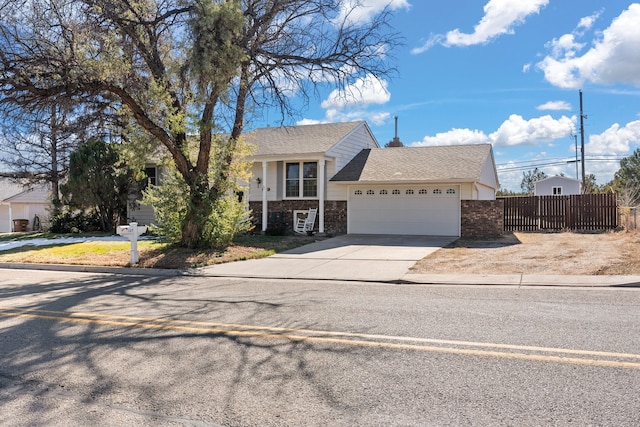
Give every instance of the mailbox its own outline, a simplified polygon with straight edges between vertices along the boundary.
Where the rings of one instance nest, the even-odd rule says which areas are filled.
[[[147,230],[147,226],[139,226],[137,222],[133,222],[127,225],[118,226],[116,231],[118,235],[125,237],[129,239],[131,243],[130,258],[130,264],[134,264],[138,263],[138,253],[137,244],[138,236],[145,233]]]

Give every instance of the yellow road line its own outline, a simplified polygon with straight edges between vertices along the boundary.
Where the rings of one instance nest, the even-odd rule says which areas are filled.
[[[417,351],[521,360],[631,369],[640,370],[640,363],[614,360],[599,359],[594,357],[623,358],[640,359],[640,354],[619,353],[501,344],[378,335],[286,328],[203,322],[172,319],[162,319],[93,313],[79,313],[29,309],[17,309],[0,306],[0,316],[37,319],[43,319],[76,323],[115,326],[221,335],[225,336],[248,337],[354,346]],[[548,353],[559,353],[589,356],[594,358],[583,358],[524,353],[522,351],[532,351]],[[389,342],[399,340],[407,342],[418,342],[453,345],[459,347],[451,347]],[[458,348],[467,346],[516,350],[522,352],[511,352],[465,348]]]

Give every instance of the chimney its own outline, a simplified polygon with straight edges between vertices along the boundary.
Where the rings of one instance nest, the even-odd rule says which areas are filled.
[[[403,144],[398,137],[398,116],[395,116],[395,135],[393,139],[385,146],[388,147],[401,147],[405,146]]]

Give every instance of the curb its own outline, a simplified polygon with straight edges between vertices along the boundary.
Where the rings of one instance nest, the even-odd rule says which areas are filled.
[[[166,277],[195,275],[189,271],[166,269],[137,268],[133,267],[115,267],[86,265],[64,264],[8,263],[0,263],[0,268],[5,269],[39,270],[54,271],[81,272],[93,273],[114,274],[121,274],[145,276],[161,276]]]
[[[469,274],[454,275],[442,274],[406,274],[402,279],[407,282],[427,284],[441,284],[482,285],[500,285],[550,287],[617,287],[640,288],[640,276],[600,275],[540,275],[522,274],[488,275],[479,274],[475,275]]]
[[[390,283],[436,285],[470,285],[537,287],[559,287],[640,288],[640,276],[608,276],[604,275],[592,276],[509,274],[501,275],[471,274],[415,274],[409,273],[396,280],[375,282]],[[127,267],[115,267],[86,265],[64,264],[8,263],[0,263],[0,269],[81,272],[89,273],[165,277],[201,277],[265,279],[295,280],[316,280],[345,281],[345,279],[327,279],[272,277],[267,277],[240,275],[209,274],[199,268],[188,270],[162,269]],[[370,282],[372,280],[355,280]]]

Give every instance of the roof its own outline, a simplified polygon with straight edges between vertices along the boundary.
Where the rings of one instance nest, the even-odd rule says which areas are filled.
[[[363,150],[330,180],[336,182],[399,182],[424,181],[428,182],[445,181],[456,181],[460,182],[479,181],[485,164],[492,153],[491,144],[476,144],[472,145],[462,145],[367,149]]]
[[[256,144],[256,150],[252,156],[282,156],[296,154],[324,153],[340,142],[360,126],[367,126],[364,121],[342,123],[332,123],[271,128],[263,128],[244,134],[248,141]]]
[[[577,183],[581,183],[581,181],[580,180],[569,177],[563,176],[552,176],[535,181],[534,184],[535,184],[549,180],[558,180],[571,181]]]
[[[0,201],[4,201],[8,199],[25,191],[29,187],[19,184],[12,180],[8,178],[0,178]]]
[[[26,185],[17,183],[8,178],[0,178],[0,202],[5,203],[48,203],[48,186],[44,184]]]

